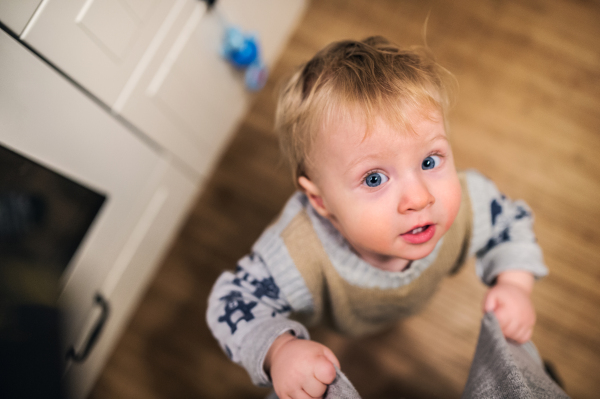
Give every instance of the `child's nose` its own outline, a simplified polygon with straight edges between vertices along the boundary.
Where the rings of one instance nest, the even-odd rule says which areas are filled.
[[[431,193],[425,183],[419,179],[414,179],[405,185],[398,207],[398,211],[401,213],[406,213],[414,211],[419,211],[435,203],[435,198]]]

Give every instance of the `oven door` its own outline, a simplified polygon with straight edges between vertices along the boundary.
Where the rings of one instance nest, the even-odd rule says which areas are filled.
[[[85,396],[108,353],[89,353],[96,342],[108,352],[112,343],[103,339],[107,326],[114,340],[157,261],[183,217],[199,184],[172,165],[161,149],[143,136],[134,132],[14,39],[0,30],[0,167],[0,225],[0,245],[0,273],[13,276],[57,276],[56,304],[64,316],[61,352],[71,378],[76,396]]]

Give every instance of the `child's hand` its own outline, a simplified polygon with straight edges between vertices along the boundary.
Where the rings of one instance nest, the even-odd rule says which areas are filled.
[[[298,399],[321,398],[327,389],[327,385],[334,381],[336,374],[335,366],[339,367],[339,362],[331,350],[319,343],[308,340],[298,339],[290,334],[284,334],[275,340],[268,352],[265,361],[265,369],[271,376],[275,392],[280,399]]]
[[[533,286],[534,278],[530,273],[521,271],[508,271],[498,275],[496,285],[489,290],[484,301],[484,312],[494,311],[495,315],[498,320],[504,336],[513,340],[519,343],[524,343],[530,339],[532,334],[536,319],[535,311],[532,303],[530,299],[530,294]]]

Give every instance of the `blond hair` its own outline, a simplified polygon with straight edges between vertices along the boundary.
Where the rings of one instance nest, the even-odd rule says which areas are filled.
[[[289,162],[295,184],[300,176],[306,175],[308,156],[317,133],[332,116],[345,112],[354,114],[359,111],[369,127],[376,115],[382,117],[389,123],[406,128],[411,128],[408,113],[412,110],[438,110],[444,118],[450,105],[455,80],[449,72],[438,64],[428,50],[423,47],[400,48],[382,37],[371,37],[361,41],[348,40],[331,43],[319,52],[308,62],[300,66],[283,87],[278,100],[275,125],[283,154]]]

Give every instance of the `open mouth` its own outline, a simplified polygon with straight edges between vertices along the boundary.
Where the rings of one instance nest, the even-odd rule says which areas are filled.
[[[424,231],[430,227],[430,225],[425,225],[427,226],[422,226],[414,229],[407,233],[410,234],[418,234]]]
[[[431,224],[420,226],[400,235],[406,241],[413,244],[419,244],[424,243],[432,239],[435,233],[435,225]]]
[[[431,225],[425,225],[413,229],[413,230],[408,231],[408,232],[403,234],[403,235],[408,234],[416,235],[425,231],[431,227]]]

